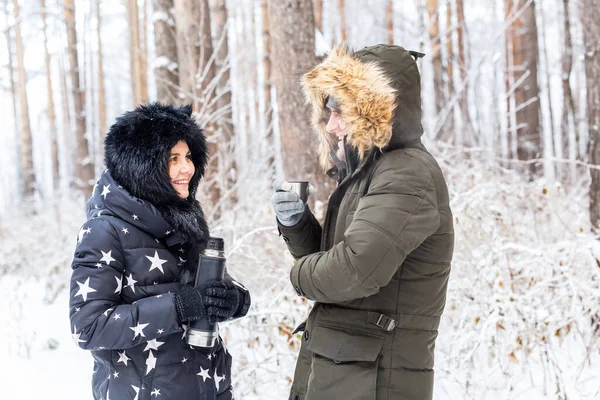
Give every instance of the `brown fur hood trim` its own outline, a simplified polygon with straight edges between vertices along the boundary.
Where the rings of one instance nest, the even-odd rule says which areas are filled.
[[[319,141],[319,154],[321,166],[326,170],[334,163],[329,153],[335,144],[333,138],[325,130],[327,122],[324,117],[326,97],[331,96],[338,101],[342,115],[352,128],[352,132],[349,136],[349,143],[357,152],[361,161],[370,150],[376,147],[380,149],[388,145],[392,136],[392,129],[396,99],[396,90],[384,71],[376,62],[363,62],[343,48],[339,47],[333,49],[323,62],[304,74],[301,82],[304,93],[312,109],[312,124],[318,135]]]

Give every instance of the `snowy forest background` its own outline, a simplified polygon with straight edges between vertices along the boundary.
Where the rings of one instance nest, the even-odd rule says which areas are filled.
[[[103,166],[102,139],[115,116],[151,100],[194,105],[195,115],[210,137],[212,161],[199,195],[214,235],[225,237],[229,272],[251,289],[254,303],[247,318],[221,326],[234,360],[234,383],[238,399],[286,399],[300,338],[290,332],[306,317],[311,305],[292,291],[287,278],[292,259],[278,235],[269,201],[274,177],[309,179],[316,188],[310,205],[321,218],[331,186],[318,169],[315,142],[297,79],[336,43],[346,42],[353,50],[383,41],[426,53],[418,62],[422,74],[425,144],[440,162],[448,181],[455,218],[456,244],[448,300],[436,348],[436,399],[600,399],[600,140],[600,0],[0,0],[0,95],[2,156],[0,164],[0,358],[9,370],[0,375],[3,398],[90,398],[91,356],[71,343],[67,311],[69,267],[80,225],[84,222],[84,201]]]

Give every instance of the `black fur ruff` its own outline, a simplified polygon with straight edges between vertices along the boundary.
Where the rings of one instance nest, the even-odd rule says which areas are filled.
[[[169,223],[189,242],[204,241],[210,236],[202,209],[195,197],[199,182],[204,173],[208,161],[206,139],[202,130],[191,116],[192,110],[191,106],[176,107],[156,102],[138,106],[135,110],[124,113],[111,127],[105,139],[105,163],[113,178],[132,195],[151,203],[161,212],[165,219]],[[195,172],[190,182],[189,195],[186,199],[181,198],[173,187],[168,172],[168,160],[171,149],[180,141],[185,141],[190,150]]]

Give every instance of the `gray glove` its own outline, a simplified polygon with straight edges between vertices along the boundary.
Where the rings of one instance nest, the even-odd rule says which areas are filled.
[[[297,193],[289,191],[292,188],[285,187],[287,182],[279,180],[275,180],[273,183],[273,188],[275,192],[271,197],[271,201],[278,220],[281,225],[290,227],[296,225],[300,220],[304,212],[306,206]]]

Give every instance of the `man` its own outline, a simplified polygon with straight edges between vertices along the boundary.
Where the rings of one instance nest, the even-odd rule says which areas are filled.
[[[303,90],[312,107],[313,121],[320,143],[320,161],[327,173],[338,181],[338,186],[330,197],[323,227],[295,193],[282,191],[282,181],[274,182],[275,192],[271,200],[277,215],[279,230],[296,261],[289,276],[298,295],[316,301],[307,321],[298,328],[304,332],[289,400],[388,400],[431,400],[433,393],[434,344],[445,301],[454,241],[453,222],[446,183],[438,164],[422,144],[420,77],[414,57],[423,56],[397,46],[377,45],[349,54],[345,49],[335,48],[325,60],[303,76]]]

